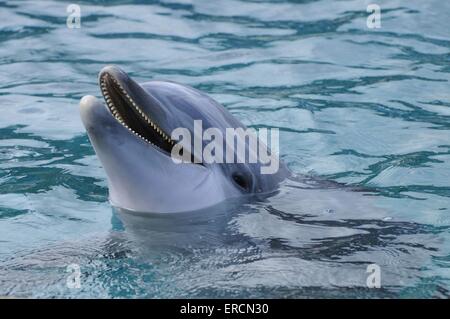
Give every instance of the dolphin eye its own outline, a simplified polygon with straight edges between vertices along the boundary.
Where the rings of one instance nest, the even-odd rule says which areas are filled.
[[[250,189],[249,188],[249,183],[245,177],[237,173],[234,173],[232,176],[234,182],[242,188],[246,190]]]

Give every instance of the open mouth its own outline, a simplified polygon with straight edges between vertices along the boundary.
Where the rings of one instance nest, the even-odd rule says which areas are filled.
[[[107,73],[105,73],[100,80],[100,87],[108,108],[111,113],[116,119],[120,123],[124,126],[131,132],[148,143],[170,154],[175,142],[150,118],[149,118],[121,85],[114,77]]]

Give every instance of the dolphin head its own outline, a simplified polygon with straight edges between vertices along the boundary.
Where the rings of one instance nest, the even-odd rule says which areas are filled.
[[[178,143],[172,137],[172,132],[178,128],[184,128],[194,136],[194,120],[202,120],[203,129],[215,128],[225,133],[226,128],[246,128],[225,109],[225,108],[209,97],[193,88],[170,82],[153,81],[141,84],[136,82],[122,70],[115,66],[106,66],[99,74],[99,83],[104,102],[93,96],[86,96],[81,99],[80,106],[81,117],[91,142],[107,176],[111,204],[131,211],[148,212],[172,212],[191,211],[214,205],[226,199],[250,194],[271,192],[287,174],[287,170],[282,164],[277,173],[264,175],[260,174],[260,164],[204,163],[198,161],[193,151],[192,141],[183,140]],[[176,145],[181,145],[181,153],[188,154],[189,161],[181,163],[173,160],[172,151]]]

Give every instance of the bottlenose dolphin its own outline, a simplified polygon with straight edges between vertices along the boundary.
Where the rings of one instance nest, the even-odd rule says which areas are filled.
[[[106,66],[99,72],[99,84],[105,103],[93,96],[84,96],[80,102],[80,110],[82,121],[97,155],[107,175],[110,200],[113,206],[132,211],[167,213],[197,210],[217,204],[227,199],[274,192],[278,186],[290,173],[284,164],[280,162],[278,171],[272,174],[261,174],[261,163],[196,163],[192,154],[192,163],[176,164],[171,157],[171,151],[176,143],[170,136],[175,128],[187,128],[194,137],[194,120],[202,120],[204,129],[215,128],[225,132],[226,128],[247,128],[238,120],[232,116],[230,112],[216,101],[196,89],[173,82],[153,81],[139,84],[117,66]]]

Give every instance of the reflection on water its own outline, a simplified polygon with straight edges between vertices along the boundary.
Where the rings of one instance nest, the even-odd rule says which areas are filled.
[[[298,1],[156,2],[146,5],[123,1],[82,3],[82,29],[66,29],[66,2],[0,2],[0,103],[5,111],[0,118],[0,295],[44,297],[439,297],[450,297],[450,248],[448,244],[450,220],[450,125],[448,5],[446,1],[381,1],[382,27],[376,30],[366,29],[367,1]],[[172,215],[132,213],[113,208],[108,203],[105,176],[82,127],[76,105],[84,94],[100,95],[96,81],[97,72],[107,63],[119,64],[140,81],[153,78],[172,80],[193,86],[210,94],[250,127],[279,127],[282,158],[298,176],[284,182],[278,193],[269,198],[227,202],[202,211]],[[81,266],[81,289],[68,289],[66,267],[73,262]],[[367,266],[374,263],[381,267],[381,289],[366,288]]]
[[[135,294],[150,297],[244,297],[248,296],[263,297],[328,297],[339,296],[344,288],[346,297],[364,297],[417,296],[417,286],[426,285],[425,296],[442,297],[449,293],[439,278],[429,281],[425,274],[432,271],[434,257],[446,251],[445,242],[449,230],[449,226],[436,226],[404,220],[401,215],[375,206],[379,199],[372,193],[318,184],[313,187],[298,180],[288,180],[278,194],[262,201],[244,203],[226,202],[206,210],[176,214],[145,214],[112,209],[111,229],[107,235],[89,235],[75,240],[63,241],[38,249],[22,251],[2,261],[2,287],[10,294],[27,296],[32,286],[41,285],[47,288],[35,296],[131,296]],[[72,263],[83,265],[82,289],[75,293],[65,287],[65,267]],[[382,290],[372,291],[366,287],[367,266],[374,263],[382,268]]]

